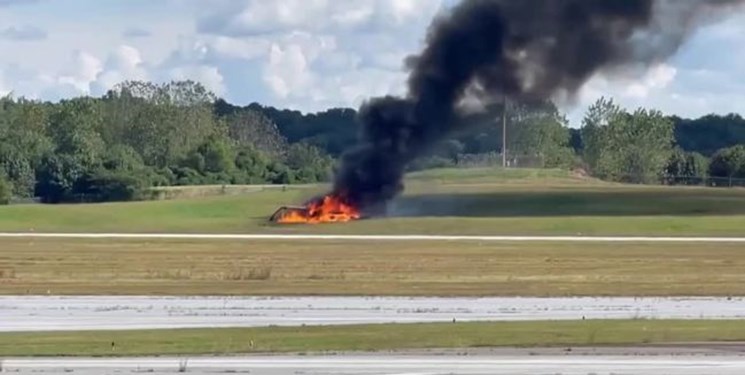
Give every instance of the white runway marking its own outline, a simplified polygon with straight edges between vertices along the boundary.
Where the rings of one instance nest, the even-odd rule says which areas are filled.
[[[103,371],[114,371],[120,373],[143,373],[160,374],[180,372],[195,374],[222,373],[247,373],[265,375],[295,374],[308,372],[316,374],[342,373],[347,374],[469,374],[522,375],[553,374],[557,375],[620,374],[649,375],[653,374],[680,375],[740,375],[745,373],[745,358],[741,356],[663,356],[650,358],[640,357],[605,356],[589,357],[568,356],[556,357],[549,356],[521,357],[472,357],[450,356],[426,357],[385,356],[299,357],[280,356],[274,357],[195,358],[191,359],[165,358],[75,359],[56,358],[42,359],[7,359],[2,362],[4,371],[20,374],[42,374],[55,373],[94,374]]]
[[[63,239],[120,239],[187,240],[289,240],[308,241],[316,240],[325,241],[465,241],[490,242],[611,242],[692,243],[745,243],[745,237],[667,237],[645,236],[504,236],[500,235],[494,236],[479,235],[469,236],[423,235],[337,235],[273,234],[180,234],[158,233],[40,233],[27,232],[23,233],[0,233],[0,238],[40,238]]]
[[[673,298],[589,298],[424,298],[388,297],[186,297],[88,296],[55,297],[47,296],[2,296],[0,300],[0,332],[94,330],[242,327],[402,323],[433,323],[491,321],[570,320],[593,319],[745,319],[745,298]]]

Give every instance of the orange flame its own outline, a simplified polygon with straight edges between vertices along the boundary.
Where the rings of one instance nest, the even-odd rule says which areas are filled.
[[[358,209],[352,205],[348,204],[343,198],[337,196],[329,195],[311,202],[304,208],[286,209],[276,220],[277,223],[286,224],[313,224],[343,222],[347,222],[360,219],[361,215]]]

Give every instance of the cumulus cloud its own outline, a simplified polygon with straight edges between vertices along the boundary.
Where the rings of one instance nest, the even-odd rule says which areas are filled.
[[[315,35],[305,32],[294,32],[281,38],[273,43],[265,65],[263,79],[276,98],[283,99],[305,97],[312,100],[318,97],[316,88],[322,78],[320,73],[323,68],[330,69],[336,68],[341,70],[350,66],[346,64],[354,64],[353,58],[345,56],[337,51],[338,46],[334,37],[319,35]],[[326,56],[333,56],[332,61],[327,61]],[[336,70],[335,75],[341,73]]]
[[[17,41],[35,41],[47,39],[48,35],[47,31],[37,27],[29,25],[24,25],[22,26],[12,26],[7,28],[0,31],[0,36],[4,39],[12,40]]]
[[[198,82],[202,84],[208,89],[219,96],[224,95],[226,92],[224,78],[216,67],[207,65],[188,65],[169,69],[166,73],[170,80],[190,80]]]
[[[98,94],[104,93],[119,83],[131,80],[147,80],[149,77],[141,55],[140,51],[133,47],[126,45],[122,45],[110,54],[103,68],[96,77],[94,81],[90,83],[91,87],[91,92]]]
[[[238,38],[223,36],[215,36],[207,38],[200,42],[196,42],[197,45],[202,45],[205,52],[204,58],[210,60],[233,59],[252,60],[266,56],[269,52],[272,44],[270,40],[266,38]]]
[[[642,99],[646,98],[655,90],[665,89],[674,80],[678,70],[674,67],[667,64],[660,64],[650,69],[642,78],[630,83],[623,94],[625,96]]]
[[[266,104],[309,111],[322,110],[332,106],[356,106],[370,97],[388,94],[401,94],[405,91],[406,75],[402,61],[409,55],[419,51],[432,17],[453,0],[210,0],[208,7],[198,0],[170,0],[153,7],[154,17],[171,16],[175,24],[184,26],[176,32],[165,32],[148,20],[129,17],[131,9],[124,13],[118,27],[106,28],[90,21],[99,12],[111,12],[109,2],[94,2],[86,6],[90,14],[74,13],[64,14],[42,25],[50,30],[64,29],[59,25],[76,25],[75,31],[93,36],[82,38],[49,32],[30,26],[4,25],[0,38],[34,41],[35,50],[21,61],[14,55],[15,43],[0,43],[0,92],[52,100],[80,94],[101,94],[121,81],[143,79],[161,82],[176,79],[195,79],[229,100],[242,104],[258,101]],[[745,37],[745,15],[734,15],[731,19],[701,29],[673,60],[644,71],[626,72],[622,75],[595,77],[572,105],[564,106],[576,126],[587,106],[601,96],[613,96],[622,105],[632,109],[639,106],[658,108],[668,113],[695,116],[711,112],[745,112],[745,75],[741,74],[741,64],[745,59],[745,50],[739,48]],[[23,12],[46,11],[44,1],[23,8]],[[0,6],[33,3],[29,0],[0,0]],[[200,13],[191,13],[183,9],[199,9]],[[14,13],[17,9],[3,9],[7,13]]]
[[[11,72],[5,71],[0,77],[0,93],[12,90],[16,95],[49,100],[56,100],[79,95],[101,95],[119,83],[130,80],[152,80],[156,82],[175,80],[191,80],[198,81],[217,94],[225,94],[224,78],[215,67],[193,61],[184,61],[178,64],[171,61],[167,64],[146,64],[140,51],[133,46],[122,45],[115,48],[102,59],[86,51],[75,51],[70,59],[62,62],[60,70],[56,72],[35,71],[16,67]],[[9,77],[13,82],[6,82]]]
[[[197,30],[201,33],[207,52],[206,59],[235,58],[260,62],[260,79],[271,96],[271,104],[319,111],[329,104],[355,106],[370,96],[401,92],[404,86],[403,59],[418,49],[429,22],[442,5],[442,0],[350,0],[342,2],[331,0],[280,0],[269,2],[258,0],[216,2],[212,13],[198,19]]]
[[[273,95],[283,103],[298,109],[311,111],[340,106],[358,106],[365,100],[372,96],[403,93],[405,75],[403,71],[361,66],[359,58],[352,54],[348,54],[339,50],[333,38],[314,38],[307,35],[296,35],[292,38],[288,38],[281,43],[274,44],[264,70],[263,78]]]
[[[314,77],[309,68],[310,62],[299,46],[295,45],[291,45],[284,48],[273,44],[264,77],[265,81],[276,96],[282,99],[288,98],[292,93],[303,92],[309,88]]]
[[[90,94],[90,84],[95,81],[98,75],[103,69],[103,64],[101,60],[87,52],[83,51],[75,51],[73,59],[73,65],[69,67],[66,71],[56,78],[56,81],[63,86],[75,88],[79,94]]]
[[[441,0],[346,0],[342,2],[333,0],[277,0],[270,2],[259,0],[249,0],[240,2],[227,2],[213,13],[199,20],[197,30],[206,33],[236,36],[251,36],[293,30],[315,31],[352,30],[386,27],[405,26],[412,20],[432,12],[440,7]]]

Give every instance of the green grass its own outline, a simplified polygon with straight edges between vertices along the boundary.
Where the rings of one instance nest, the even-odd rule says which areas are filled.
[[[273,226],[266,221],[278,206],[301,203],[325,189],[320,186],[300,188],[263,190],[236,195],[161,201],[88,205],[25,205],[0,207],[0,231],[125,232],[282,233],[468,234],[583,235],[698,235],[741,236],[745,225],[745,190],[683,187],[635,186],[602,183],[592,179],[574,178],[561,171],[475,169],[427,171],[410,176],[406,194],[391,206],[392,217],[372,219],[344,225],[298,226]]]
[[[444,169],[436,169],[414,172],[407,175],[408,182],[415,182],[420,181],[430,183],[471,184],[518,183],[522,182],[533,183],[537,181],[569,184],[584,183],[603,183],[597,180],[587,179],[573,178],[569,172],[565,170],[555,169],[513,169],[491,168],[448,168]]]
[[[739,321],[656,321],[635,320],[629,321],[506,322],[488,323],[424,324],[347,326],[283,328],[166,330],[51,333],[0,333],[0,356],[127,356],[198,354],[218,354],[351,351],[376,351],[406,349],[447,348],[584,346],[658,344],[667,343],[745,341],[745,324]],[[115,350],[110,346],[115,342]]]
[[[6,239],[0,241],[0,294],[75,295],[374,295],[429,296],[718,296],[745,295],[745,247],[741,244],[700,244],[623,243],[622,247],[613,243],[497,243],[424,241],[375,243],[347,241],[201,241]]]

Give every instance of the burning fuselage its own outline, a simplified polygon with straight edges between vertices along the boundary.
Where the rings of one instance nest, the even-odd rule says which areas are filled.
[[[347,222],[360,219],[362,216],[359,210],[340,196],[328,195],[313,200],[303,207],[283,207],[272,216],[272,221],[279,224],[311,224],[332,223]]]

